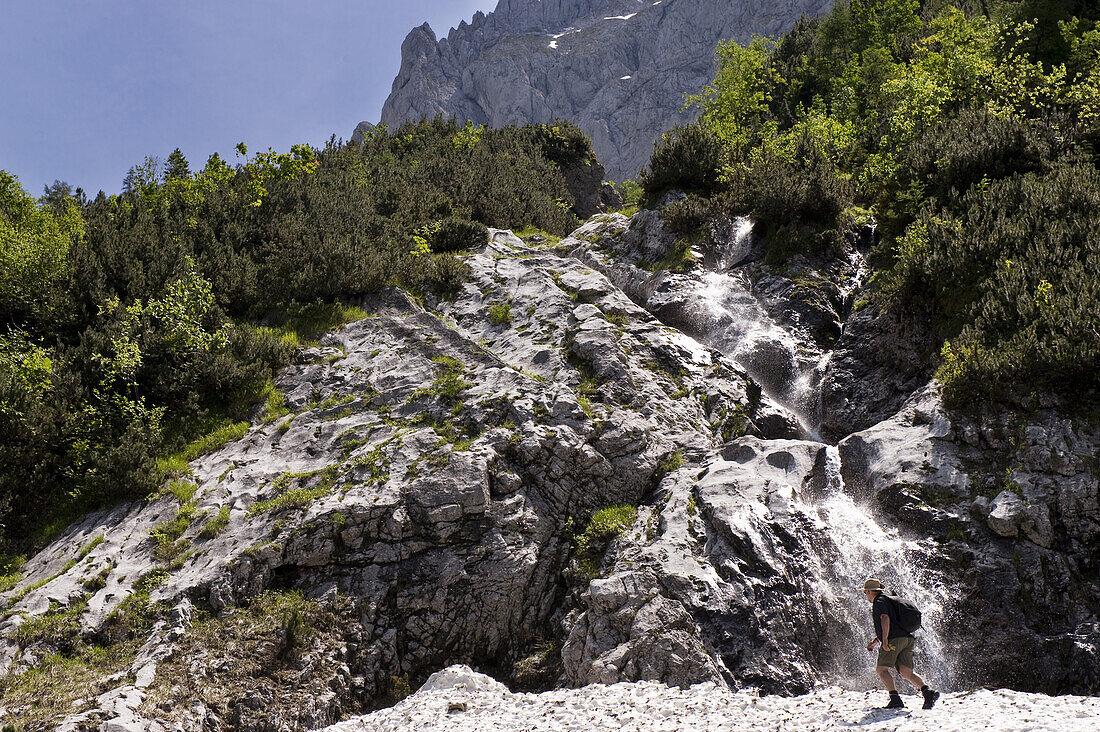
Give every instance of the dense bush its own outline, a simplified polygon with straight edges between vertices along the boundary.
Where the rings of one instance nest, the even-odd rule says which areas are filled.
[[[714,81],[688,101],[700,110],[698,124],[667,139],[655,152],[645,190],[650,204],[667,186],[687,189],[737,213],[751,213],[768,239],[767,263],[778,264],[799,253],[814,254],[842,239],[851,209],[876,218],[880,243],[869,259],[879,270],[871,281],[880,305],[906,317],[929,318],[944,347],[940,375],[954,404],[969,391],[993,400],[1038,387],[1072,395],[1095,393],[1098,339],[1097,166],[1100,156],[1100,13],[1096,3],[1043,0],[840,0],[821,19],[800,21],[784,38],[722,43],[716,54],[718,68]],[[704,225],[708,203],[692,198],[665,216],[681,229]]]
[[[452,218],[441,221],[436,229],[432,234],[429,244],[431,251],[438,253],[458,252],[483,246],[489,242],[488,229],[482,224],[459,219]]]
[[[753,213],[758,221],[771,228],[793,225],[807,225],[818,228],[835,228],[840,213],[851,204],[852,198],[850,187],[832,160],[813,144],[800,141],[789,156],[767,149],[762,149],[746,164],[735,168],[728,177],[731,204],[738,210]]]
[[[715,133],[702,125],[689,125],[676,128],[665,134],[655,145],[654,153],[646,170],[641,173],[640,182],[645,194],[644,199],[645,205],[654,205],[667,190],[675,189],[688,193],[707,195],[718,191],[720,176],[727,159],[727,154]]]
[[[925,193],[945,204],[984,180],[994,180],[1009,177],[1019,173],[1038,172],[1047,168],[1056,155],[1058,143],[1052,127],[1043,123],[996,115],[985,108],[968,108],[955,117],[949,118],[928,131],[902,152],[902,170],[908,179],[905,183],[915,183],[923,186]]]
[[[587,165],[596,160],[589,137],[577,126],[567,121],[557,120],[552,124],[531,125],[525,128],[545,157],[564,170]]]
[[[675,236],[680,238],[688,237],[697,233],[713,221],[722,209],[722,202],[715,198],[708,198],[691,194],[664,207],[661,212],[662,219],[667,230]]]
[[[949,401],[961,406],[975,395],[984,397],[1046,389],[1090,400],[1100,387],[1100,250],[1100,173],[1093,165],[1065,162],[1048,173],[1027,173],[975,188],[957,202],[957,216],[927,209],[903,238],[898,264],[884,276],[886,299],[899,306],[931,301],[941,336],[948,338],[941,372]]]
[[[239,421],[270,394],[270,378],[297,345],[358,312],[342,305],[396,284],[423,296],[450,297],[466,279],[466,264],[452,254],[486,242],[486,227],[519,228],[531,225],[561,235],[577,225],[562,166],[589,164],[591,144],[572,124],[492,130],[438,119],[373,133],[359,145],[331,142],[320,150],[298,145],[285,154],[270,151],[250,156],[241,144],[235,166],[214,155],[196,173],[177,149],[163,166],[151,158],[130,170],[121,195],[99,195],[89,203],[59,182],[38,203],[11,176],[0,171],[0,318],[0,465],[0,551],[31,548],[79,512],[119,498],[148,495],[181,460],[166,458],[202,434]]]

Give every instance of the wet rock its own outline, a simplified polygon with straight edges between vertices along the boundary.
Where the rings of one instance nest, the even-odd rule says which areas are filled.
[[[832,354],[821,387],[821,433],[827,439],[838,440],[889,418],[899,410],[913,393],[928,383],[931,374],[932,356],[937,345],[926,325],[921,320],[879,310],[876,305],[871,304],[855,311],[848,320]]]

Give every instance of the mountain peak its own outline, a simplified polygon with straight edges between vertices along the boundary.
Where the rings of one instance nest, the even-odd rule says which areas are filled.
[[[437,114],[497,126],[570,119],[592,138],[594,149],[614,180],[635,177],[648,161],[655,140],[669,128],[692,120],[691,114],[681,110],[685,94],[696,93],[713,78],[715,46],[723,39],[746,41],[754,35],[776,36],[789,29],[800,16],[820,14],[831,5],[831,0],[744,0],[734,4],[726,0],[500,0],[493,13],[478,13],[438,41],[425,23],[403,43],[401,68],[382,111],[381,121],[391,126]]]

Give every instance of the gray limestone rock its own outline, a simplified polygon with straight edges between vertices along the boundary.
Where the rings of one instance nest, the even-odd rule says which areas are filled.
[[[608,505],[638,504],[656,487],[658,465],[670,456],[717,448],[731,431],[760,433],[739,415],[749,410],[748,378],[732,360],[661,324],[631,301],[607,277],[554,247],[530,247],[509,232],[494,231],[490,245],[468,257],[472,278],[454,301],[420,305],[396,290],[367,305],[375,314],[326,336],[320,348],[305,350],[276,380],[292,413],[266,423],[260,414],[245,436],[191,463],[194,503],[182,508],[171,493],[89,516],[25,565],[25,581],[6,596],[10,611],[0,622],[8,670],[20,670],[38,661],[14,640],[19,625],[90,591],[80,622],[90,636],[110,626],[110,617],[147,577],[156,577],[148,598],[170,608],[136,655],[130,673],[137,683],[117,688],[129,711],[123,714],[117,700],[82,713],[81,723],[140,723],[161,713],[142,701],[158,691],[159,667],[186,642],[195,607],[225,618],[266,590],[295,588],[333,608],[354,597],[354,624],[341,620],[331,648],[357,646],[344,660],[349,672],[334,681],[327,675],[304,676],[306,683],[329,684],[310,718],[280,707],[261,686],[243,686],[231,706],[182,715],[201,727],[210,714],[242,729],[280,715],[302,725],[329,722],[341,704],[358,708],[385,698],[394,677],[418,678],[458,657],[488,663],[515,662],[555,631],[568,607],[566,574],[572,537],[567,526]],[[673,605],[640,608],[634,648],[619,659],[621,668],[657,679],[675,673],[709,679],[695,626]],[[180,559],[171,564],[158,556],[151,533],[180,515],[192,517],[179,539]],[[680,633],[652,645],[647,631],[675,615]],[[509,302],[513,320],[506,328],[492,324],[486,312],[496,302]],[[794,419],[765,397],[754,408],[777,419]],[[660,666],[648,663],[660,647],[670,650]],[[207,527],[223,514],[227,519],[216,530]],[[24,591],[37,577],[50,580]]]
[[[1005,409],[980,417],[947,414],[940,404],[935,384],[915,394],[894,417],[848,437],[838,446],[847,486],[897,520],[902,529],[934,538],[943,551],[929,553],[924,561],[955,581],[954,613],[944,632],[960,639],[981,637],[987,653],[954,672],[961,678],[1051,691],[1072,689],[1092,694],[1100,682],[1095,649],[1096,615],[1100,589],[1092,579],[1100,565],[1095,529],[1100,510],[1096,497],[1100,479],[1087,463],[1100,447],[1100,430],[1068,422],[1053,411],[1034,411],[1025,418]]]
[[[734,3],[716,0],[501,0],[494,13],[479,13],[440,39],[426,23],[410,32],[402,45],[402,63],[380,118],[387,125],[439,115],[498,126],[568,120],[578,124],[592,139],[598,157],[615,181],[635,177],[648,162],[655,140],[667,129],[691,120],[691,113],[682,111],[684,94],[695,94],[714,77],[714,52],[719,41],[732,38],[744,43],[754,35],[776,36],[789,29],[804,14],[814,16],[831,6],[831,0],[740,0]]]
[[[656,212],[596,217],[558,244],[493,230],[488,245],[466,256],[471,277],[452,302],[419,302],[394,289],[363,305],[372,315],[327,335],[277,376],[291,413],[270,421],[259,411],[246,435],[190,463],[194,500],[183,507],[171,492],[90,514],[24,565],[20,583],[0,596],[0,675],[40,668],[66,639],[20,636],[21,625],[68,609],[85,639],[109,639],[120,607],[149,598],[155,622],[132,640],[125,662],[50,726],[68,730],[105,727],[168,730],[315,728],[398,697],[400,689],[458,661],[546,685],[653,679],[685,685],[706,681],[794,694],[822,682],[873,685],[863,650],[869,618],[858,584],[869,573],[920,592],[929,613],[923,655],[936,681],[1090,693],[1100,690],[1099,475],[1100,430],[1046,406],[967,417],[945,411],[936,384],[920,384],[880,420],[832,446],[815,439],[782,375],[790,353],[808,395],[832,352],[822,324],[842,319],[839,346],[865,364],[880,358],[860,355],[848,312],[861,269],[855,256],[799,262],[786,274],[764,266],[750,222],[736,220],[714,227],[680,273],[650,271],[673,244]],[[624,505],[636,507],[635,523],[608,540],[603,554],[578,560],[578,542],[597,510]],[[256,620],[265,596],[296,589],[312,601],[305,644],[290,615]],[[860,406],[849,426],[895,403],[909,382],[894,382],[880,394],[835,377],[830,384]],[[155,532],[182,517],[186,524],[167,560]],[[961,666],[956,650],[981,637],[985,651]],[[241,626],[258,669],[241,672]],[[491,322],[489,308],[508,303],[510,323]],[[791,302],[808,282],[822,297]],[[211,690],[210,698],[188,698],[187,687]],[[750,356],[778,353],[764,366]]]
[[[1005,490],[996,496],[990,504],[990,511],[986,519],[990,528],[1000,536],[1012,538],[1017,537],[1026,513],[1026,505],[1015,493]]]

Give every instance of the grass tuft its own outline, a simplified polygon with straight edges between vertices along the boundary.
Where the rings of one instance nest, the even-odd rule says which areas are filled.
[[[488,311],[488,316],[490,323],[494,326],[503,326],[510,325],[512,321],[511,306],[509,302],[493,304]]]
[[[612,541],[633,524],[637,517],[637,508],[629,505],[620,505],[601,509],[593,514],[583,532],[576,537],[575,546],[576,555],[583,567],[590,577],[597,577],[600,562]]]

